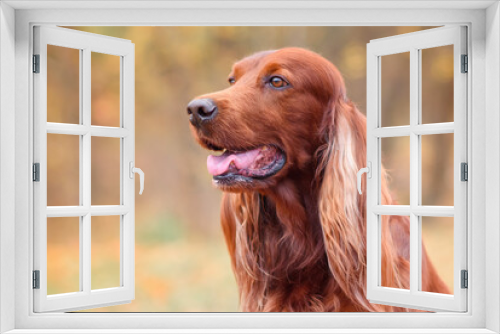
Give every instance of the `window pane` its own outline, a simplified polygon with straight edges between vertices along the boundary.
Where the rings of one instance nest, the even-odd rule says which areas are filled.
[[[79,194],[79,136],[73,135],[47,134],[47,206],[57,206],[80,205]]]
[[[422,291],[453,294],[454,251],[454,220],[450,217],[421,217],[421,226],[422,240],[426,252],[422,251]],[[426,271],[436,270],[441,281],[430,280],[428,275],[426,275]],[[428,256],[428,260],[424,256],[425,252]]]
[[[453,45],[445,46],[421,50],[422,82],[422,123],[454,122],[454,90]]]
[[[421,136],[422,150],[422,205],[454,206],[454,134],[439,134],[437,135],[427,135]]]
[[[93,290],[120,286],[120,216],[92,216],[91,221],[91,289]]]
[[[92,181],[91,185],[92,205],[120,205],[120,138],[92,137],[91,140],[92,163],[91,175]]]
[[[388,138],[382,138],[381,143],[382,163],[387,175],[386,176],[387,183],[393,202],[391,203],[380,203],[383,204],[390,204],[409,205],[410,169],[410,144],[409,137],[392,137]],[[382,179],[382,184],[384,183]]]
[[[380,247],[382,256],[381,261],[381,286],[404,289],[409,289],[410,285],[410,222],[408,216],[381,216],[381,243]],[[395,256],[398,258],[393,260],[399,265],[395,268],[392,263],[386,263],[387,256]],[[397,252],[393,251],[397,248]]]
[[[47,218],[47,295],[74,292],[80,291],[79,274],[79,249],[80,245],[79,236],[79,231],[80,217],[58,217],[56,218]]]
[[[80,120],[80,99],[80,50],[57,46],[47,45],[47,122],[79,124]]]
[[[409,125],[410,97],[410,52],[390,55],[381,57],[381,126],[385,127],[394,126]]]
[[[92,125],[120,127],[120,57],[118,56],[92,52],[91,61],[91,107],[92,111],[91,120]]]

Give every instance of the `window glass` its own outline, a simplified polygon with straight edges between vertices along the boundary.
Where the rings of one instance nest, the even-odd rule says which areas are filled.
[[[79,236],[80,224],[80,217],[57,217],[55,218],[47,218],[47,295],[66,293],[80,291],[79,275],[80,269],[80,240]]]
[[[91,67],[92,65],[91,78],[92,82],[91,85],[92,92],[91,99],[91,125],[105,126],[120,127],[120,57],[96,52],[92,52],[91,59]]]
[[[424,258],[422,261],[422,268],[426,268],[430,270],[434,269],[441,278],[441,282],[447,287],[449,294],[453,294],[453,284],[454,280],[453,275],[454,265],[453,261],[454,247],[454,219],[451,217],[421,217],[421,229],[423,244],[422,254],[427,254],[430,260],[430,264]],[[425,281],[425,275],[422,281],[422,291],[435,292],[435,285]]]
[[[392,204],[406,205],[410,205],[410,142],[409,137],[390,137],[381,139],[382,163],[386,173],[386,180],[393,202]],[[381,203],[385,205],[389,203]]]
[[[92,205],[119,205],[121,201],[120,196],[120,191],[121,187],[120,176],[121,171],[120,168],[120,146],[121,138],[95,137],[91,137],[92,171],[91,175],[92,179],[91,183],[92,195]]]
[[[51,45],[47,45],[47,122],[80,124],[80,50],[70,48]]]
[[[406,52],[397,54],[382,56],[381,59],[381,117],[382,127],[409,125],[410,121],[410,52]]]
[[[79,147],[79,136],[73,135],[47,134],[47,206],[64,206],[71,205],[75,206],[80,204],[79,193],[80,168],[79,163],[80,158]]]
[[[120,287],[120,251],[121,247],[120,242],[120,216],[92,216],[91,221],[91,285],[92,290],[115,287]]]
[[[422,124],[430,123],[453,122],[454,118],[454,92],[453,45],[439,47],[426,49],[421,50],[422,82]]]

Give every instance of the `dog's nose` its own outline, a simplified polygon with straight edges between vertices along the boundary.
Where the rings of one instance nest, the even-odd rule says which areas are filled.
[[[187,107],[187,111],[189,116],[189,120],[193,125],[198,126],[203,122],[213,119],[217,115],[218,109],[216,103],[211,99],[195,99],[190,102]]]

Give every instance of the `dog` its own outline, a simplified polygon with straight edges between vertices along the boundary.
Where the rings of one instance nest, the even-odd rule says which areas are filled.
[[[215,186],[224,192],[221,209],[221,223],[239,291],[241,310],[251,312],[356,312],[411,311],[407,309],[370,303],[366,297],[366,196],[357,194],[356,172],[366,165],[366,118],[347,97],[344,81],[338,69],[330,62],[314,52],[300,48],[284,48],[277,50],[259,52],[233,64],[227,89],[197,97],[188,104],[187,110],[192,134],[201,147],[221,153],[208,156],[207,167]],[[382,286],[409,289],[409,219],[401,216],[382,216],[381,272]],[[424,291],[448,293],[448,289],[437,273],[426,253],[422,247],[422,287]],[[382,204],[395,204],[387,186],[386,171],[382,170]]]

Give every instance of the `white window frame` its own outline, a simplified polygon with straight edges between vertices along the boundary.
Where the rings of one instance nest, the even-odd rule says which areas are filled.
[[[500,204],[500,137],[499,133],[500,85],[500,13],[497,1],[397,1],[296,1],[288,3],[284,1],[193,2],[107,1],[5,1],[0,3],[0,133],[0,263],[0,331],[16,333],[56,333],[58,328],[65,333],[76,333],[78,329],[86,329],[86,333],[111,333],[113,329],[127,329],[127,333],[173,333],[180,328],[192,328],[192,332],[233,333],[239,328],[251,328],[253,332],[280,333],[340,333],[347,329],[352,333],[458,333],[500,333],[500,261]],[[468,292],[469,307],[467,313],[403,314],[237,314],[164,314],[158,313],[128,314],[33,314],[33,293],[31,289],[33,212],[31,172],[32,142],[32,77],[30,72],[32,36],[32,26],[36,24],[88,26],[93,25],[293,25],[409,25],[413,26],[463,24],[469,27],[469,97],[468,142],[469,162],[468,217],[471,242],[468,246],[469,287]],[[163,327],[171,330],[153,331]],[[294,331],[286,328],[301,328]]]

